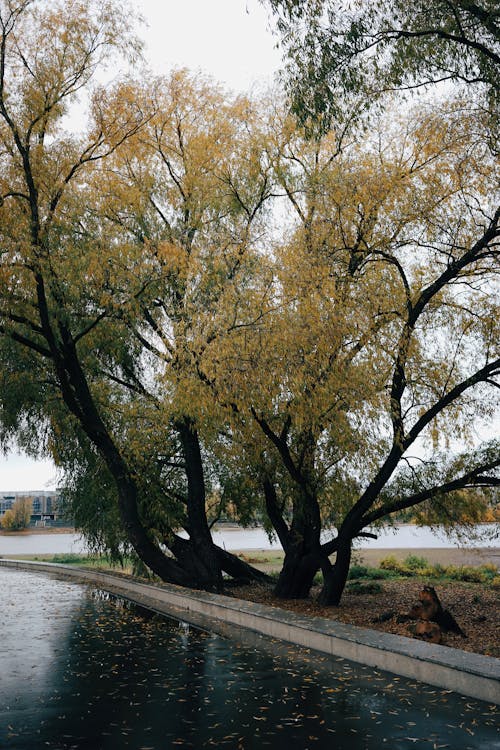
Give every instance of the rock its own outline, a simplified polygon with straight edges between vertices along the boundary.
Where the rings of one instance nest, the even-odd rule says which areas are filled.
[[[442,631],[457,633],[463,637],[467,637],[458,624],[453,616],[448,610],[444,610],[437,594],[434,588],[430,586],[424,586],[419,595],[419,603],[412,607],[407,616],[410,619],[416,619],[420,621],[436,623]],[[435,643],[440,641],[431,641]]]
[[[415,635],[431,643],[441,643],[442,639],[442,635],[441,628],[435,623],[428,620],[418,620],[415,626]]]

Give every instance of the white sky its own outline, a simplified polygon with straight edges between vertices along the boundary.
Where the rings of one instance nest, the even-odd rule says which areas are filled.
[[[246,91],[255,84],[269,84],[280,65],[280,53],[275,47],[276,39],[270,32],[267,12],[257,0],[134,0],[134,4],[145,19],[147,25],[139,29],[139,35],[146,43],[144,54],[147,63],[156,74],[167,73],[174,67],[185,67],[202,70],[235,91]],[[55,489],[56,473],[54,465],[49,461],[34,461],[26,457],[11,453],[6,457],[0,453],[0,492]]]
[[[145,0],[135,0],[134,4],[145,18],[149,27],[142,30],[141,36],[146,42],[145,56],[156,73],[167,73],[171,68],[185,66],[212,74],[219,81],[236,90],[247,90],[255,82],[270,82],[280,63],[280,52],[275,48],[276,38],[270,33],[268,14],[265,8],[256,0]]]

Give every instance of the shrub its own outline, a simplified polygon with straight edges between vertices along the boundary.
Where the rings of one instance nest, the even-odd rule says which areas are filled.
[[[423,568],[416,571],[421,577],[428,578],[440,578],[444,576],[446,568],[441,569],[443,570],[438,572],[435,566],[428,566],[430,567]]]
[[[371,580],[383,579],[387,579],[396,577],[400,574],[396,571],[388,570],[383,569],[379,567],[380,568],[369,568],[368,573],[366,577]]]
[[[369,567],[362,565],[353,565],[350,569],[348,577],[351,580],[363,578],[367,577],[369,573]]]
[[[379,564],[381,569],[386,570],[392,571],[397,574],[404,576],[412,576],[416,571],[408,567],[403,561],[399,561],[395,556],[391,555],[381,560]]]
[[[407,568],[413,571],[419,571],[424,569],[429,568],[429,563],[425,558],[414,555],[410,555],[405,558],[403,565]]]
[[[481,565],[479,569],[483,572],[485,576],[488,580],[492,580],[499,575],[499,571],[497,566],[493,563],[486,563],[488,564]]]
[[[488,576],[481,569],[470,566],[449,566],[446,572],[447,576],[453,580],[468,582],[482,583],[487,582]]]
[[[393,555],[389,555],[381,560],[379,564],[380,568],[387,570],[391,570],[400,572],[401,568],[401,562]]]
[[[429,568],[434,572],[431,574],[435,577],[442,577],[446,576],[447,571],[447,567],[439,563],[438,563]]]

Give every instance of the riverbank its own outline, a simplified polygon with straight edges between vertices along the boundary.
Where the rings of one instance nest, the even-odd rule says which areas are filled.
[[[425,558],[432,564],[477,566],[491,563],[500,567],[500,546],[490,548],[426,548],[412,549],[411,553]],[[377,566],[383,558],[390,555],[401,561],[408,556],[410,550],[401,548],[394,549],[379,549],[359,550],[354,554],[355,560],[362,564]]]
[[[479,566],[487,564],[493,564],[500,568],[500,547],[482,548],[423,548],[410,548],[358,549],[353,554],[353,563],[377,567],[381,560],[389,556],[393,556],[398,560],[402,561],[410,554],[425,558],[430,563],[434,565]],[[252,550],[240,550],[236,553],[243,556],[245,560],[268,574],[280,571],[284,554],[276,551],[250,549]]]
[[[62,526],[52,527],[44,526],[34,527],[31,526],[21,530],[12,531],[0,529],[0,536],[12,537],[19,536],[23,537],[32,535],[71,534],[76,534],[75,528],[71,526]]]

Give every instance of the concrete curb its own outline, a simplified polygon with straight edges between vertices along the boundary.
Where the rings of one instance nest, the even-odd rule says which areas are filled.
[[[181,619],[202,627],[227,634],[227,625],[246,630],[276,639],[414,679],[490,703],[500,704],[500,659],[427,643],[408,638],[375,631],[322,618],[302,617],[277,608],[219,595],[189,590],[169,584],[155,585],[137,582],[118,575],[57,564],[0,559],[0,566],[35,572],[47,573],[82,582],[91,583],[119,596],[161,613]]]

